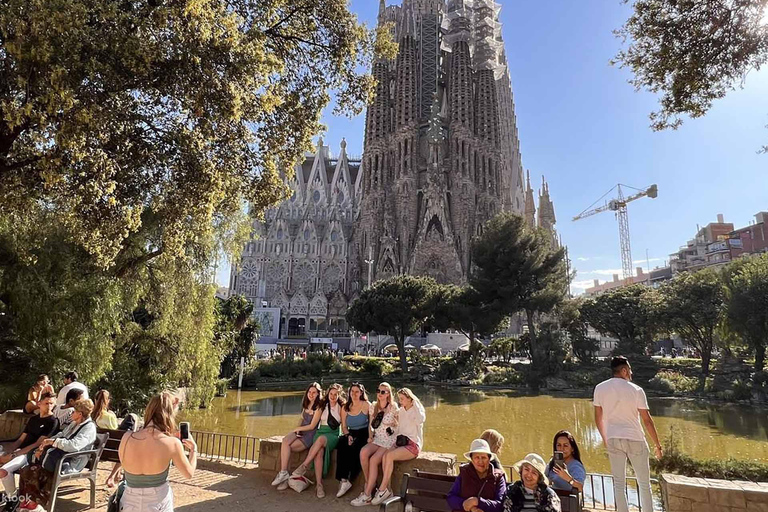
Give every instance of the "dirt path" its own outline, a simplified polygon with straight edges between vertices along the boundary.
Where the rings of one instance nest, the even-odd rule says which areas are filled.
[[[271,475],[264,475],[254,465],[247,466],[200,461],[193,480],[184,480],[173,468],[170,477],[174,494],[175,512],[262,512],[349,512],[360,510],[348,504],[355,497],[350,495],[340,499],[335,498],[336,486],[326,482],[327,497],[321,500],[316,499],[313,487],[300,494],[290,490],[279,492],[270,486]],[[89,504],[88,492],[82,485],[88,483],[84,480],[62,488],[57,501],[56,512],[73,512],[87,509]],[[106,512],[106,503],[111,492],[103,483],[106,479],[112,464],[100,464],[99,475],[95,510],[99,512]],[[363,509],[370,512],[378,511],[376,507],[367,507]]]

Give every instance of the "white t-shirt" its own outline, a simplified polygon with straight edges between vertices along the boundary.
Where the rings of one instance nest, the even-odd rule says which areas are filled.
[[[398,410],[398,425],[397,434],[406,436],[412,441],[417,444],[420,450],[423,448],[423,424],[425,420],[425,411],[422,405],[415,401],[409,411],[402,407]]]
[[[341,414],[341,410],[338,403],[333,406],[329,407],[325,407],[321,415],[321,425],[328,425],[329,412],[329,408],[333,416],[336,420],[340,422]]]
[[[635,384],[624,379],[614,377],[597,385],[594,392],[593,405],[601,407],[603,411],[606,439],[625,439],[637,441],[645,441],[645,436],[641,422],[639,410],[648,410],[647,398],[643,389]]]
[[[86,386],[80,382],[76,381],[68,384],[61,388],[58,394],[57,399],[57,405],[66,405],[66,396],[69,391],[73,389],[79,389],[83,390],[82,399],[89,399],[88,390]]]

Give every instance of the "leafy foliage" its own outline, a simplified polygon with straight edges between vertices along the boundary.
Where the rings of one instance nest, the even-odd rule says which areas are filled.
[[[221,378],[230,378],[238,372],[241,358],[248,362],[255,354],[255,337],[258,331],[258,324],[252,319],[253,305],[242,296],[235,295],[225,300],[216,298],[216,313],[217,319],[215,333],[215,343],[223,355],[220,372]]]
[[[668,330],[679,333],[683,339],[698,349],[702,358],[702,374],[708,376],[711,356],[718,327],[723,319],[726,299],[726,289],[718,272],[713,269],[704,269],[697,272],[686,272],[679,275],[660,289],[660,305],[657,317]]]
[[[374,331],[382,334],[387,333],[393,336],[399,352],[402,371],[407,373],[407,356],[404,349],[406,337],[419,329],[433,314],[435,293],[438,285],[432,278],[403,275],[376,282],[363,292],[357,300],[350,305],[346,315],[347,323],[360,332]]]
[[[595,356],[599,349],[599,342],[588,336],[588,327],[581,312],[581,307],[584,301],[580,298],[576,298],[566,300],[557,307],[557,316],[560,327],[565,330],[569,337],[574,355],[583,363],[590,364],[594,362]]]
[[[755,352],[755,370],[760,371],[764,369],[765,352],[768,341],[768,253],[758,257],[742,258],[731,263],[724,271],[724,276],[728,289],[728,305],[727,314],[731,329],[740,334]]]
[[[3,0],[0,17],[0,213],[35,211],[40,203],[57,212],[71,239],[95,257],[97,265],[119,272],[162,253],[189,259],[214,251],[214,233],[240,234],[248,223],[239,214],[245,200],[257,215],[285,194],[278,168],[292,169],[321,127],[318,121],[334,90],[341,112],[359,113],[373,93],[373,77],[358,73],[372,61],[375,34],[359,24],[344,0],[132,0]],[[376,48],[392,53],[383,32]],[[150,248],[138,257],[131,249]]]
[[[580,309],[583,319],[603,335],[611,336],[619,340],[618,350],[623,353],[638,354],[644,354],[646,349],[650,344],[657,329],[654,317],[656,293],[653,289],[640,285],[634,285],[609,291],[597,297],[585,300]]]
[[[563,299],[568,277],[564,263],[564,249],[553,251],[546,233],[541,230],[529,230],[523,218],[515,214],[501,213],[484,225],[483,234],[474,241],[472,251],[475,268],[470,277],[470,283],[482,297],[484,302],[492,304],[494,308],[509,314],[524,310],[527,316],[534,365],[539,364],[544,356],[536,342],[535,313],[548,313]]]
[[[681,123],[680,116],[686,114],[694,118],[705,115],[714,101],[741,84],[749,71],[759,68],[768,61],[768,27],[764,17],[768,11],[768,0],[635,0],[633,4],[633,14],[616,34],[631,43],[615,57],[615,62],[630,69],[635,76],[630,82],[638,89],[646,89],[661,94],[659,111],[650,115],[653,129],[677,128]]]

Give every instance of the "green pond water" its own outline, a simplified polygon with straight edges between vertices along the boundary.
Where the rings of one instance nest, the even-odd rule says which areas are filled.
[[[582,459],[589,473],[610,473],[609,464],[593,419],[593,409],[589,399],[543,395],[527,396],[510,392],[411,386],[423,403],[427,413],[424,431],[425,450],[463,454],[485,428],[496,428],[507,440],[500,457],[509,466],[529,452],[537,452],[548,460],[552,451],[552,437],[559,429],[568,429],[573,433],[581,449]],[[683,451],[699,458],[721,458],[730,457],[768,461],[768,410],[749,406],[716,404],[664,399],[648,399],[662,441],[673,431]],[[298,424],[302,391],[230,391],[225,398],[216,398],[208,408],[184,413],[184,421],[191,421],[192,430],[253,436],[259,438],[285,434]],[[367,389],[375,389],[376,383],[372,383]]]

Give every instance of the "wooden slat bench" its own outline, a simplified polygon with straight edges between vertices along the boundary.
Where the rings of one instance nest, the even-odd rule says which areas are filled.
[[[108,434],[108,439],[101,457],[101,461],[114,462],[119,462],[119,456],[118,451],[121,440],[124,435],[130,431],[124,430],[114,430],[98,428],[97,431],[100,434]]]
[[[402,503],[403,509],[407,503],[411,503],[414,508],[426,512],[452,512],[447,502],[447,496],[457,476],[423,472],[415,469],[414,475],[404,474],[401,485],[400,495],[388,499],[380,505],[380,512],[386,512],[388,508],[398,503]]]
[[[581,498],[579,494],[574,494],[568,491],[560,490],[555,489],[556,492],[560,498],[561,504],[561,512],[582,512]]]

